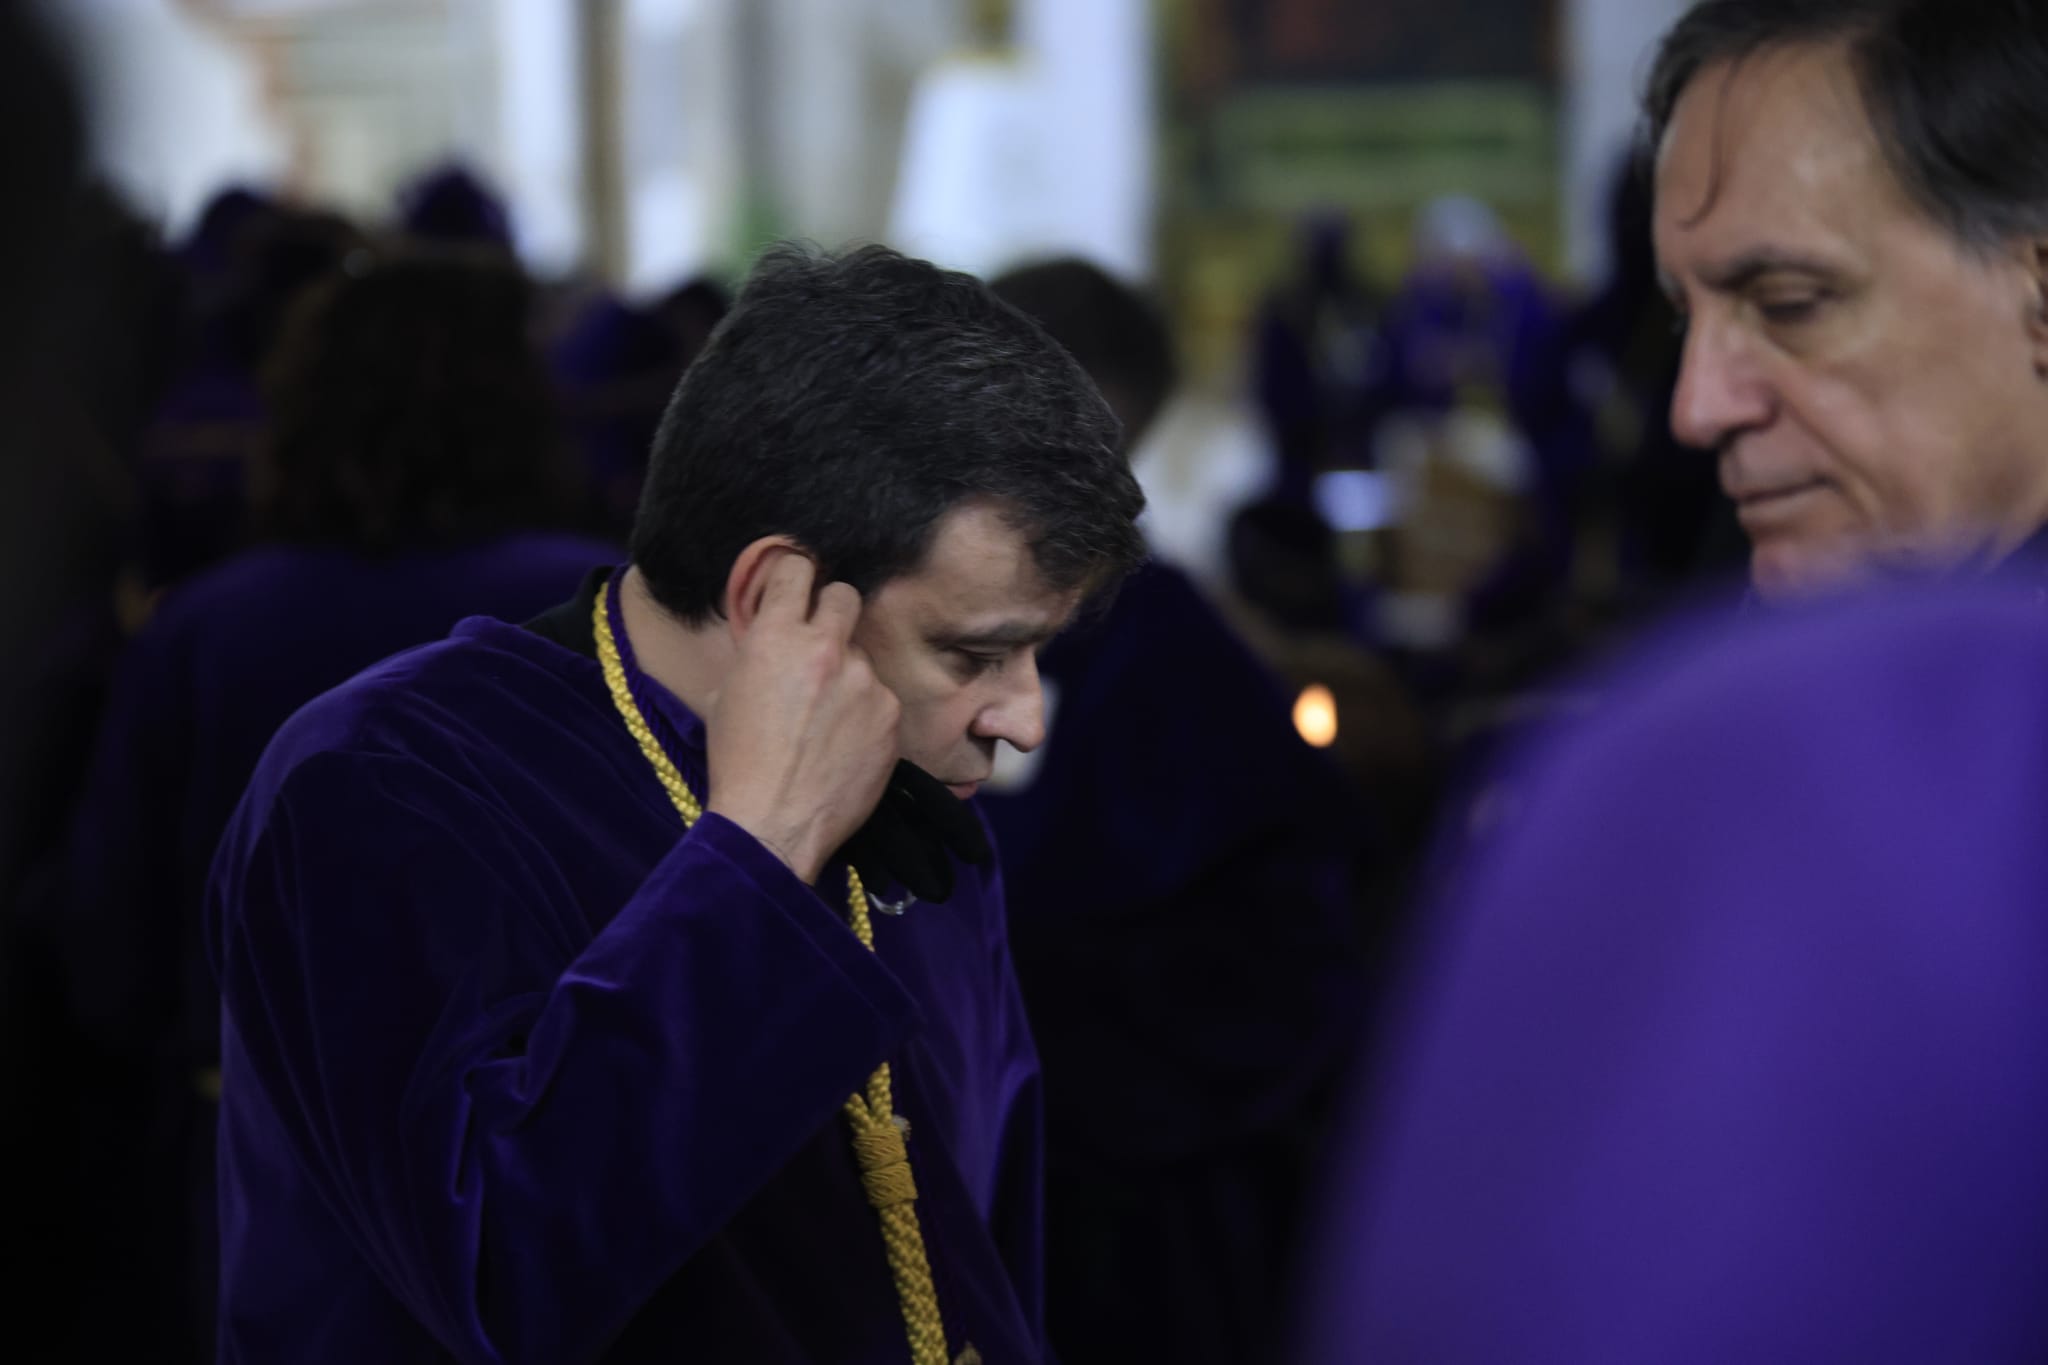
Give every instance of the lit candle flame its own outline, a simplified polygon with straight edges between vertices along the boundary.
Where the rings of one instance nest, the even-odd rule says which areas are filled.
[[[1337,709],[1333,696],[1327,687],[1321,684],[1311,684],[1302,691],[1293,708],[1293,722],[1299,734],[1311,746],[1325,748],[1333,744],[1337,736]]]

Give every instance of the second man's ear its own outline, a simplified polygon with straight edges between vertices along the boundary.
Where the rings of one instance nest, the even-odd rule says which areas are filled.
[[[2027,243],[2027,256],[2032,292],[2029,328],[2033,343],[2035,369],[2039,377],[2048,380],[2048,238],[2038,238]]]
[[[810,559],[810,553],[788,536],[776,535],[759,538],[745,546],[736,557],[729,572],[723,600],[723,613],[735,635],[743,635],[752,625],[759,612],[770,573],[786,556],[794,555]]]

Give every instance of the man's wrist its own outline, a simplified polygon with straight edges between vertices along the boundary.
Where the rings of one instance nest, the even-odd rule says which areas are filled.
[[[724,807],[715,801],[705,808],[721,816],[745,832],[807,884],[814,884],[822,868],[822,860],[808,855],[801,843],[786,832],[775,829],[772,823],[745,812]]]

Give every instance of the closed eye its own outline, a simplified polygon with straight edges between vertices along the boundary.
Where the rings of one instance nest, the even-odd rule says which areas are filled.
[[[1006,655],[956,648],[954,655],[963,674],[968,677],[979,677],[999,670],[1006,661]]]
[[[1818,295],[1798,298],[1759,301],[1757,306],[1760,313],[1770,324],[1784,326],[1795,325],[1809,321],[1816,315],[1823,300]]]

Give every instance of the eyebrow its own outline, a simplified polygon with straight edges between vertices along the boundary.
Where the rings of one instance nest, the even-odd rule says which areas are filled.
[[[1056,636],[1061,628],[1060,624],[1049,626],[1023,622],[1007,622],[982,630],[967,632],[946,632],[927,635],[929,645],[941,650],[964,649],[1005,650],[1042,644]]]
[[[1704,282],[1718,292],[1739,292],[1766,275],[1783,272],[1829,277],[1841,274],[1838,267],[1815,256],[1783,249],[1766,247],[1743,253],[1731,261],[1699,272]]]

